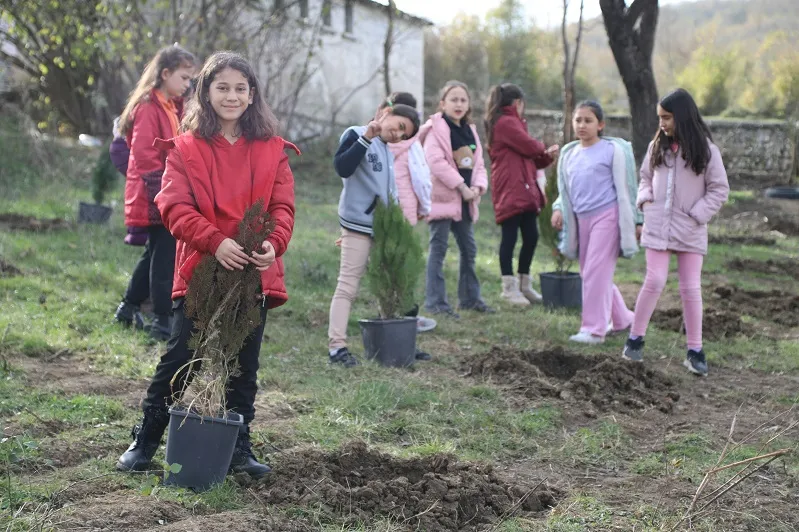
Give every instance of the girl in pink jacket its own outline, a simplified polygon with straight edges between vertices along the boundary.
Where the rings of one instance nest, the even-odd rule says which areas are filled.
[[[495,312],[481,299],[480,284],[476,274],[475,263],[477,251],[473,227],[479,216],[478,208],[480,197],[487,191],[487,177],[480,140],[476,129],[470,119],[470,98],[467,86],[460,81],[448,81],[441,92],[439,112],[433,115],[420,130],[419,135],[431,173],[432,189],[432,206],[428,219],[430,230],[430,243],[427,267],[425,306],[429,312],[436,314],[442,313],[458,318],[447,300],[443,266],[448,244],[449,233],[453,232],[460,251],[460,270],[458,292],[460,308],[488,313]]]
[[[637,300],[633,325],[622,355],[628,360],[641,361],[646,330],[660,295],[666,284],[671,254],[677,254],[680,295],[682,299],[688,351],[684,364],[694,375],[707,376],[708,368],[702,345],[702,320],[701,271],[708,240],[707,224],[727,200],[729,189],[728,179],[719,150],[712,140],[709,129],[700,114],[692,96],[684,89],[677,89],[663,98],[658,105],[659,129],[641,166],[637,206],[645,213],[641,245],[646,248],[647,273]]]

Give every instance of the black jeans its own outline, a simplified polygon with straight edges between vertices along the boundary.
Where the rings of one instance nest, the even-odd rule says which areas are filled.
[[[525,212],[508,219],[501,223],[502,233],[499,254],[501,272],[503,276],[513,275],[513,256],[519,230],[521,230],[522,238],[522,244],[519,256],[518,274],[529,274],[538,239],[537,216],[536,212]]]
[[[162,225],[148,226],[148,239],[143,253],[136,265],[124,296],[124,300],[130,304],[138,306],[150,297],[153,304],[153,310],[156,315],[170,315],[172,303],[171,297],[176,251],[176,240],[168,230]]]
[[[194,352],[188,348],[189,339],[195,330],[192,320],[185,316],[184,299],[180,298],[175,301],[173,312],[174,313],[171,337],[167,345],[167,350],[159,362],[142,405],[145,412],[148,407],[165,408],[171,405],[180,398],[192,380],[194,371],[200,370],[200,363],[196,361],[191,369],[186,365],[192,358]],[[243,415],[244,423],[249,423],[253,420],[255,411],[254,404],[257,388],[257,372],[259,368],[259,356],[267,314],[266,305],[261,309],[261,323],[247,339],[238,357],[240,374],[229,379],[226,397],[227,409]],[[174,376],[174,389],[169,385]]]

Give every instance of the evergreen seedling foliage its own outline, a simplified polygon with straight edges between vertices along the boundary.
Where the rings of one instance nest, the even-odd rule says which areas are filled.
[[[379,201],[374,213],[373,228],[374,241],[370,254],[370,260],[366,276],[366,286],[377,302],[380,318],[384,319],[399,318],[414,305],[416,288],[424,268],[423,249],[413,228],[405,218],[399,205],[392,202],[388,207]]]
[[[226,410],[225,398],[228,380],[239,373],[238,355],[248,337],[259,324],[262,303],[262,290],[260,273],[253,264],[247,264],[243,270],[226,270],[213,256],[207,255],[199,262],[188,285],[185,303],[186,315],[192,319],[196,329],[189,342],[189,348],[194,350],[194,355],[189,364],[189,371],[197,371],[190,388],[192,399],[188,408],[202,415],[223,417]],[[274,223],[264,208],[264,202],[261,198],[248,210],[239,224],[236,240],[249,256],[254,251],[263,253],[262,244],[274,229]]]
[[[110,145],[106,144],[101,150],[99,157],[94,167],[92,177],[92,195],[96,204],[102,204],[106,196],[111,189],[117,178],[119,172],[113,164],[110,156],[109,149]]]
[[[540,242],[550,249],[552,255],[556,265],[556,273],[562,275],[570,269],[572,262],[559,252],[560,232],[552,226],[551,221],[553,212],[552,205],[557,199],[559,194],[557,178],[558,174],[558,163],[556,162],[551,168],[547,179],[547,183],[545,189],[547,200],[538,217],[539,233]]]

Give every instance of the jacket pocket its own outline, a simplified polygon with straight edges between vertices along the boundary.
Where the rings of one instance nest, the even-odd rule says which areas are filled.
[[[370,215],[376,208],[377,204],[380,199],[379,195],[375,195],[375,196],[372,202],[368,208],[364,211],[364,214]]]

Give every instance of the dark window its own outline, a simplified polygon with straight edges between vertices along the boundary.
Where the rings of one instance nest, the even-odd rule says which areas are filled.
[[[345,5],[345,33],[353,33],[353,0],[346,0]]]
[[[332,25],[332,0],[323,0],[322,7],[322,16],[323,24],[328,27]]]
[[[299,4],[300,16],[302,18],[308,18],[309,12],[308,4],[308,0],[299,0]]]

